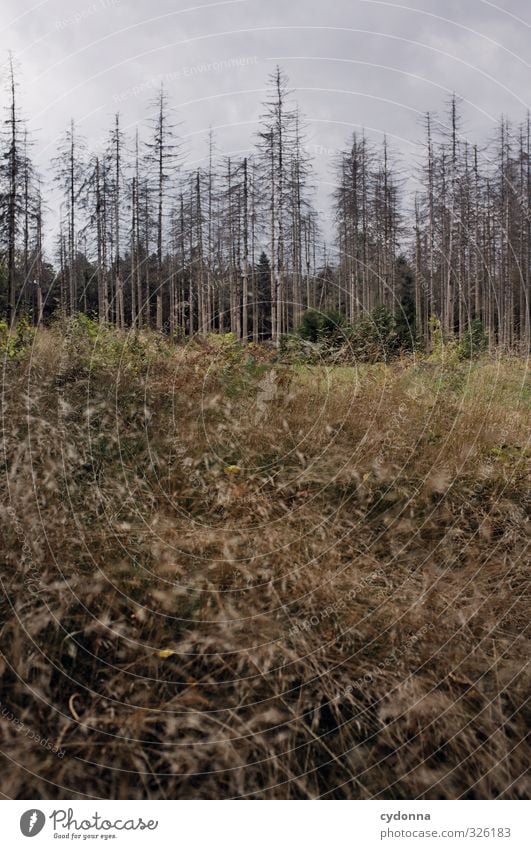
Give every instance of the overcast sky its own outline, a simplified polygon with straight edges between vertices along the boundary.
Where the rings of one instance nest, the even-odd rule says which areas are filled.
[[[307,121],[310,151],[314,156],[319,183],[319,204],[322,208],[331,177],[330,163],[353,129],[364,127],[377,140],[386,132],[403,161],[408,159],[421,132],[420,119],[425,110],[440,110],[453,90],[463,99],[464,130],[475,141],[492,135],[494,123],[502,112],[517,121],[524,118],[531,96],[531,0],[407,0],[228,0],[208,3],[182,0],[1,0],[0,25],[5,50],[12,50],[20,70],[21,96],[36,141],[35,156],[41,164],[54,155],[58,136],[72,115],[92,147],[99,144],[116,111],[120,111],[125,128],[146,127],[146,108],[163,79],[181,127],[188,163],[200,161],[205,155],[209,126],[215,128],[220,152],[244,152],[252,146],[268,75],[278,62],[285,69]]]

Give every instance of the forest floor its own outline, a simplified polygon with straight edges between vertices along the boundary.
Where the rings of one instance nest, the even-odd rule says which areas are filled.
[[[506,356],[459,362],[414,357],[389,364],[340,366],[281,364],[271,349],[211,338],[176,347],[153,335],[102,334],[81,320],[64,335],[48,329],[12,344],[3,364],[2,589],[0,600],[0,792],[13,798],[527,798],[525,741],[529,612],[529,431],[531,399],[527,361]]]

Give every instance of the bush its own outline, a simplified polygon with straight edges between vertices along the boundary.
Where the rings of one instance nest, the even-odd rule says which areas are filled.
[[[318,341],[319,332],[321,321],[321,314],[315,310],[308,310],[303,314],[301,323],[298,329],[298,335],[306,341],[314,343]]]
[[[353,329],[350,340],[355,357],[366,362],[386,361],[398,352],[398,339],[395,328],[395,319],[391,312],[384,306],[378,306],[373,311],[370,316],[361,320]]]
[[[431,345],[431,351],[428,358],[428,362],[439,365],[452,367],[457,365],[460,358],[458,346],[454,338],[450,338],[445,340],[442,328],[441,322],[436,316],[432,316],[429,321]]]
[[[297,335],[282,334],[279,338],[278,351],[280,360],[284,363],[303,363],[310,364],[319,362],[322,358],[322,353],[319,344],[310,340],[305,339],[303,336]]]
[[[8,324],[5,320],[0,320],[0,348],[4,357],[13,358],[17,358],[24,354],[24,352],[30,348],[35,335],[35,328],[31,326],[27,319],[24,317],[18,321],[14,327],[10,328]]]
[[[485,332],[482,322],[478,319],[473,319],[471,322],[458,347],[459,355],[461,359],[471,359],[480,356],[488,347],[488,336]]]
[[[345,342],[346,334],[346,323],[344,317],[339,313],[335,311],[331,311],[321,312],[317,310],[309,310],[303,314],[298,331],[298,335],[305,341],[316,344],[320,344],[327,349],[338,348]]]

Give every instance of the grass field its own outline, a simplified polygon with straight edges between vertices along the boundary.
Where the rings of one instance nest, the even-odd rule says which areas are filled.
[[[528,598],[530,389],[528,363],[520,358],[486,358],[471,362],[414,357],[387,365],[313,366],[282,363],[273,350],[206,338],[176,348],[154,335],[99,334],[82,321],[63,332],[45,329],[11,347],[3,365],[2,587],[1,608],[1,793],[16,798],[516,798],[528,796],[526,732]]]

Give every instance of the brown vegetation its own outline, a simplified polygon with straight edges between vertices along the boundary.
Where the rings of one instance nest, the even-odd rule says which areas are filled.
[[[529,388],[525,361],[505,358],[450,364],[435,358],[359,367],[284,366],[270,348],[236,346],[217,337],[175,348],[156,336],[121,336],[74,322],[65,337],[53,330],[39,331],[28,348],[12,349],[4,367],[3,406],[2,548],[0,790],[14,798],[518,798],[526,795],[525,634],[528,624],[525,566],[529,526]],[[63,756],[37,741],[45,737]]]

